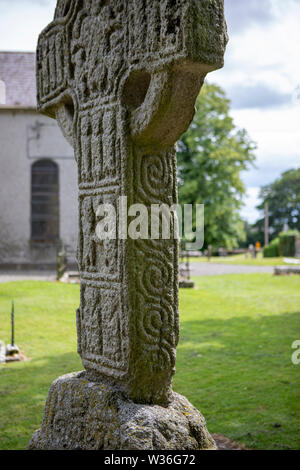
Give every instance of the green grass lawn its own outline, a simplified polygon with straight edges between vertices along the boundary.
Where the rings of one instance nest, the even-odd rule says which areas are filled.
[[[177,358],[177,371],[174,381],[174,389],[183,394],[205,415],[210,432],[221,433],[252,448],[267,449],[300,449],[300,367],[291,363],[291,344],[296,339],[300,339],[300,277],[274,277],[268,274],[245,274],[195,278],[196,290],[181,289],[180,296],[181,335]],[[16,331],[16,342],[31,360],[27,362],[0,365],[0,449],[24,449],[31,435],[41,424],[45,399],[51,381],[62,374],[81,369],[81,362],[76,352],[75,310],[79,301],[79,286],[32,281],[0,284],[0,338],[9,343],[11,298],[15,299]]]
[[[233,256],[218,257],[218,256],[210,258],[210,262],[214,263],[229,264],[245,265],[254,266],[267,266],[284,265],[288,265],[289,263],[284,262],[282,257],[267,258],[263,258],[262,253],[258,253],[257,258],[251,258],[250,256],[246,257],[245,254],[231,255]],[[190,261],[197,262],[207,262],[208,258],[205,256],[201,257],[190,257]]]

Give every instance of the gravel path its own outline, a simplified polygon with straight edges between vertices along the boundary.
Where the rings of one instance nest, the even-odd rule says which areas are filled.
[[[254,266],[221,264],[206,262],[196,263],[191,261],[190,265],[191,271],[191,275],[201,276],[212,275],[232,274],[253,273],[273,273],[274,268],[271,266]],[[0,282],[6,282],[24,280],[54,281],[56,280],[56,272],[52,271],[13,271],[1,272],[0,270]]]
[[[13,271],[1,272],[0,270],[0,283],[4,282],[27,280],[51,281],[56,281],[56,272],[52,271]]]
[[[206,262],[198,262],[200,263],[191,262],[190,265],[191,271],[191,275],[203,276],[210,275],[234,274],[253,273],[273,273],[274,269],[272,266],[257,266],[239,265],[221,264]]]

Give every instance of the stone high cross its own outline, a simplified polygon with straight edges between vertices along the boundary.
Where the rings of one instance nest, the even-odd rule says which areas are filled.
[[[172,402],[171,380],[174,373],[179,326],[178,313],[178,244],[176,239],[164,240],[121,239],[100,241],[95,235],[98,205],[102,203],[117,204],[119,196],[127,196],[128,206],[135,203],[172,205],[177,202],[177,186],[175,142],[187,128],[193,118],[195,101],[207,73],[222,66],[227,36],[223,13],[223,0],[58,0],[54,20],[43,31],[38,40],[37,59],[38,109],[43,113],[56,119],[64,135],[72,145],[78,166],[79,214],[78,260],[80,271],[81,301],[77,314],[78,348],[89,380],[103,380],[120,388],[124,394],[136,403],[167,405]]]

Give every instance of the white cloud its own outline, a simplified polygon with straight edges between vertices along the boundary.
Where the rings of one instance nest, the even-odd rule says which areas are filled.
[[[241,216],[245,221],[246,219],[249,223],[253,223],[259,218],[260,214],[256,207],[259,203],[259,199],[258,196],[260,187],[249,187],[247,190],[247,194],[246,194],[244,202],[245,202],[245,206],[241,211]]]
[[[240,126],[246,128],[252,139],[258,144],[256,165],[259,167],[274,166],[279,168],[283,171],[291,167],[300,166],[300,106],[291,105],[290,107],[272,110],[261,110],[257,109],[249,110],[237,110],[232,112],[235,122]]]
[[[11,51],[15,50],[22,51],[33,51],[36,49],[37,39],[40,32],[48,23],[52,21],[56,4],[56,0],[0,0],[0,50],[5,51]]]
[[[241,30],[237,29],[234,35],[234,28],[229,27],[231,34],[225,56],[225,67],[221,70],[214,73],[214,80],[221,81],[226,88],[235,84],[252,85],[258,82],[263,82],[283,93],[292,93],[295,87],[300,84],[300,72],[299,55],[300,33],[299,23],[300,11],[300,2],[296,0],[272,0],[272,21],[268,20],[262,21],[257,11],[257,21],[255,22],[253,16],[248,28]],[[233,4],[234,0],[230,1],[229,6]],[[264,7],[261,2],[261,11]]]
[[[222,86],[233,100],[248,106],[253,92],[253,103],[257,107],[252,109],[233,109],[231,113],[236,124],[240,127],[244,127],[258,146],[256,167],[243,175],[243,179],[248,189],[248,196],[243,214],[249,221],[254,215],[253,202],[258,191],[254,189],[264,184],[268,184],[276,178],[284,171],[291,168],[300,167],[300,106],[296,91],[300,84],[300,66],[299,55],[300,33],[299,23],[300,11],[300,2],[296,0],[271,0],[271,13],[267,19],[259,11],[259,2],[255,1],[248,27],[239,28],[229,25],[231,36],[227,48],[224,68],[210,75],[207,79]],[[247,101],[239,89],[249,90],[249,100]],[[269,97],[260,95],[265,86]],[[277,106],[269,100],[273,93]],[[229,0],[227,9],[232,7],[234,0]],[[262,1],[260,9],[265,9]],[[228,14],[229,21],[232,15]],[[280,106],[280,94],[282,105]]]
[[[239,110],[231,111],[235,121],[240,127],[246,128],[252,138],[258,145],[256,152],[257,157],[256,162],[256,168],[252,168],[243,174],[243,179],[247,187],[262,186],[270,183],[280,176],[281,173],[292,168],[300,168],[300,106],[293,105],[282,109],[272,110],[263,110],[255,109]],[[246,201],[247,207],[252,210],[249,201]]]

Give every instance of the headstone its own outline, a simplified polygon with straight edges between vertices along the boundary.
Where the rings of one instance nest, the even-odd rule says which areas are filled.
[[[134,449],[192,448],[215,448],[199,412],[184,398],[172,392],[171,383],[175,368],[175,359],[179,328],[178,311],[178,242],[175,238],[152,240],[125,238],[118,218],[116,239],[99,240],[96,235],[99,205],[109,203],[118,208],[119,196],[126,196],[128,207],[136,203],[173,205],[177,200],[177,184],[175,143],[191,122],[194,112],[195,101],[207,73],[222,66],[227,37],[223,11],[223,0],[58,0],[54,20],[40,35],[37,52],[37,79],[38,107],[41,112],[56,119],[64,135],[73,146],[78,167],[79,217],[78,259],[80,274],[81,301],[77,314],[78,350],[86,371],[57,379],[51,386],[47,400],[42,429],[33,436],[29,448]]]
[[[296,239],[295,255],[296,258],[300,258],[300,239],[298,236]]]
[[[6,350],[4,342],[0,341],[0,364],[6,362]]]
[[[179,288],[194,288],[194,283],[195,282],[190,279],[190,254],[188,250],[183,250],[183,248],[180,252],[179,260]]]

